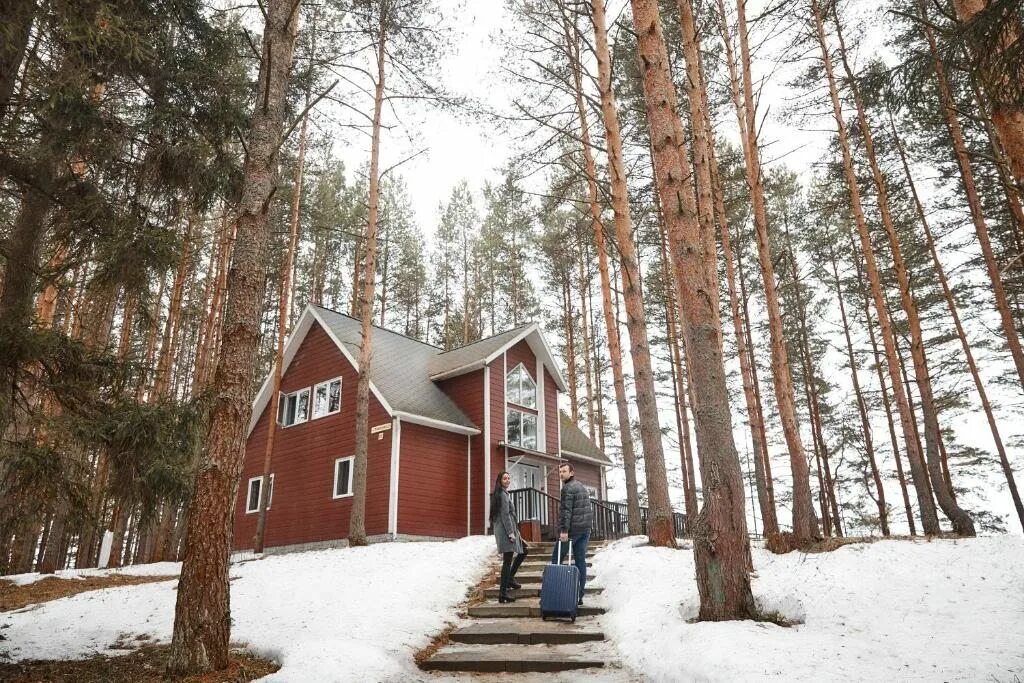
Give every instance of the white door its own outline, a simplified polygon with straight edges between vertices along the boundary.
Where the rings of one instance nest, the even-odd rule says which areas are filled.
[[[511,479],[510,489],[530,489],[543,490],[543,477],[541,467],[521,462],[513,465],[508,469]],[[537,519],[541,514],[542,503],[538,494],[528,493],[519,499],[521,505],[524,509],[518,510],[520,519]]]

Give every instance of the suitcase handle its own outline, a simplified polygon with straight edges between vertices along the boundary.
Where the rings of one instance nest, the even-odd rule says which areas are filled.
[[[557,553],[558,561],[551,564],[561,564],[561,554],[560,550],[562,541],[560,539],[556,542],[557,546]],[[571,564],[572,558],[572,543],[568,541],[569,550],[568,557]]]

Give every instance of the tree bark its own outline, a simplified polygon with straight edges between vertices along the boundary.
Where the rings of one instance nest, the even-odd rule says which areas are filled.
[[[910,350],[913,360],[913,367],[921,398],[921,410],[924,417],[927,467],[936,499],[944,513],[951,520],[955,533],[966,536],[975,536],[973,519],[955,500],[951,487],[947,486],[942,474],[942,460],[939,444],[941,437],[920,318],[898,237],[891,214],[886,184],[878,164],[871,130],[856,80],[847,60],[845,43],[838,14],[833,5],[833,17],[839,42],[839,55],[848,79],[848,86],[853,97],[862,134],[867,158],[878,195],[879,208],[892,255],[894,270],[899,284],[902,307],[906,313],[911,336]]]
[[[253,541],[254,554],[262,554],[264,550],[267,508],[269,504],[270,484],[273,451],[277,432],[281,383],[283,375],[283,357],[289,319],[289,311],[292,294],[292,276],[299,231],[308,118],[308,112],[303,115],[299,138],[299,147],[294,180],[294,191],[291,210],[289,238],[284,258],[280,268],[279,303],[273,379],[266,448],[265,447],[256,530]],[[307,410],[313,411],[312,396]]]
[[[298,4],[281,0],[266,0],[266,19],[255,109],[250,122],[238,223],[238,239],[228,279],[224,334],[213,383],[215,399],[209,422],[206,451],[201,458],[188,517],[184,558],[177,597],[172,641],[167,669],[171,674],[192,674],[227,668],[231,621],[227,562],[231,546],[234,502],[244,457],[245,430],[252,413],[253,383],[267,260],[269,208],[276,190],[276,166],[286,110],[286,94],[298,28]]]
[[[786,346],[771,254],[757,135],[756,106],[754,101],[744,0],[737,0],[737,30],[740,40],[740,64],[743,78],[738,78],[735,67],[731,67],[733,96],[743,148],[747,183],[750,192],[764,295],[768,314],[772,374],[780,420],[789,453],[793,480],[793,539],[796,547],[805,547],[821,536],[813,507],[808,468],[796,414],[793,383]],[[720,7],[725,34],[728,38],[724,9]],[[739,92],[738,81],[742,82],[742,101]]]
[[[1019,102],[1010,101],[992,92],[991,85],[1005,86],[1005,81],[1013,77],[1011,74],[987,73],[982,76],[991,104],[991,119],[998,132],[1012,172],[1018,184],[1024,188],[1024,111]],[[1019,15],[1003,17],[1000,39],[993,42],[988,48],[998,53],[1018,49],[1023,39]],[[981,13],[993,7],[996,3],[991,0],[954,0],[953,4],[961,21],[965,23],[971,22]],[[919,4],[924,12],[925,6]],[[927,20],[921,24],[927,26]],[[1004,81],[1001,85],[995,81]]]
[[[5,38],[0,44],[0,123],[3,121],[10,106],[22,61],[27,50],[32,27],[39,0],[13,0],[0,8],[0,26],[5,26]]]
[[[923,228],[935,271],[958,336],[971,375],[986,417],[1007,483],[1020,523],[1024,528],[1024,508],[998,427],[996,420],[977,366],[971,346],[967,338],[952,291],[943,266],[939,258],[934,238],[931,232],[924,208],[917,191],[906,156],[904,148],[896,130],[894,121],[890,120],[894,137],[917,214]]]
[[[733,435],[725,375],[720,322],[716,314],[717,286],[709,292],[709,271],[714,270],[715,254],[708,252],[697,221],[694,198],[683,181],[691,175],[685,152],[685,137],[679,117],[674,86],[671,79],[658,6],[654,0],[631,0],[640,66],[642,71],[646,112],[654,154],[655,185],[661,199],[675,270],[678,301],[683,313],[683,327],[694,399],[694,411],[704,504],[692,527],[697,578],[701,605],[698,617],[703,620],[724,620],[750,617],[756,612],[750,588],[749,543],[747,535],[742,477]]]
[[[673,512],[669,495],[656,398],[637,252],[633,238],[621,137],[610,82],[600,75],[602,95],[602,116],[605,122],[611,180],[614,221],[621,265],[627,329],[629,333],[641,439],[643,448],[649,510],[647,534],[653,546],[675,547]],[[604,25],[604,7],[597,7],[601,0],[593,0],[591,17],[594,24]],[[610,76],[611,63],[608,54],[598,54],[599,70]],[[660,23],[657,23],[662,50],[664,45],[660,35]],[[640,1],[639,6],[650,6],[646,1]],[[706,278],[705,271],[699,270],[699,276]],[[639,3],[634,2],[634,11]]]
[[[999,265],[996,260],[976,185],[956,107],[945,72],[945,66],[939,55],[934,33],[927,23],[926,5],[919,2],[923,29],[932,55],[943,112],[952,141],[954,154],[959,168],[975,230],[992,287],[993,294],[1009,349],[1013,358],[1019,379],[1024,389],[1024,351],[1010,309],[1003,283]],[[955,5],[965,20],[981,9],[984,3],[974,0],[956,0]],[[1020,155],[1018,161],[1021,167],[1014,170],[1018,183],[1024,184],[1024,118],[1022,118],[1020,132]],[[1007,130],[997,127],[1005,148]],[[1014,162],[1007,149],[1007,153],[1012,166]],[[993,123],[996,118],[993,104]]]
[[[884,344],[886,359],[904,435],[913,481],[917,492],[923,528],[926,534],[933,535],[941,532],[924,462],[914,438],[914,427],[907,398],[899,378],[898,359],[890,320],[883,296],[879,274],[862,205],[859,187],[854,169],[847,132],[834,75],[831,57],[828,50],[822,17],[817,0],[811,0],[811,8],[823,61],[839,137],[845,175],[872,295]]]
[[[867,408],[860,385],[858,374],[858,369],[845,308],[844,297],[835,254],[833,247],[829,244],[830,259],[836,287],[836,299],[839,305],[852,383],[854,390],[868,462],[877,493],[876,501],[878,509],[880,528],[884,536],[889,536],[888,514],[885,498],[884,488],[877,464],[869,418]]]
[[[379,160],[382,106],[385,89],[385,72],[387,25],[387,18],[384,7],[379,7],[380,23],[377,38],[377,67],[369,176],[369,196],[364,277],[360,300],[361,341],[358,368],[355,429],[356,437],[353,482],[353,496],[349,529],[349,545],[354,546],[363,546],[367,544],[365,525],[367,466],[367,456],[369,441],[369,401],[370,367],[372,356],[372,319],[375,285],[379,195]]]

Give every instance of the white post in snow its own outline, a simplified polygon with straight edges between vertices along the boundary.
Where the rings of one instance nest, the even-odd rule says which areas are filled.
[[[98,565],[99,568],[107,568],[109,564],[114,534],[111,530],[106,530],[102,540]]]

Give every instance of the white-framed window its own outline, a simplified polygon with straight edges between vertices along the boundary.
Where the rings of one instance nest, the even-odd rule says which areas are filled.
[[[340,412],[342,378],[338,377],[315,385],[312,396],[312,420],[321,417]]]
[[[259,508],[262,484],[263,479],[262,476],[252,477],[248,482],[246,508],[246,514],[258,512]],[[269,481],[267,508],[268,511],[271,507],[274,488],[274,474],[269,474]]]
[[[290,393],[280,393],[278,421],[283,427],[287,427],[306,422],[309,418],[310,412],[310,401],[311,391],[309,387]]]
[[[597,488],[589,485],[584,485],[584,487],[588,493],[590,498],[595,500],[599,498]]]
[[[530,376],[524,364],[520,363],[508,373],[506,380],[506,398],[507,402],[530,408],[535,408],[537,404],[537,397],[536,384]]]
[[[333,494],[333,499],[348,497],[353,495],[354,456],[347,457],[339,458],[335,461]]]
[[[510,445],[533,449],[537,449],[537,427],[538,415],[510,408],[507,411],[506,442]]]

